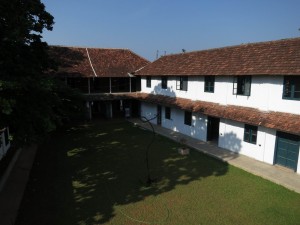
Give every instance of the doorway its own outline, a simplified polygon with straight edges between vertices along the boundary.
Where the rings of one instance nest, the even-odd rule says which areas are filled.
[[[275,163],[276,164],[289,168],[295,171],[297,171],[298,158],[299,152],[300,141],[300,137],[295,135],[290,134],[281,132],[277,132],[276,150]]]
[[[218,143],[219,135],[219,130],[220,118],[217,118],[208,116],[207,121],[207,141],[216,142]]]

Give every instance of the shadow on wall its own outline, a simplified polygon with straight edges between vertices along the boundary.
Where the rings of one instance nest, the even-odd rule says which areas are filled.
[[[161,82],[160,85],[156,85],[151,93],[152,94],[158,95],[156,94],[162,95],[166,95],[170,97],[176,97],[176,92],[175,94],[174,90],[169,87],[165,88],[167,89],[162,89],[161,86]]]
[[[204,141],[206,140],[206,133],[207,127],[206,122],[204,116],[199,113],[195,113],[194,115],[195,120],[193,120],[193,128],[194,128],[191,134],[192,134],[193,137],[196,137]]]
[[[235,133],[231,132],[230,133],[226,133],[221,137],[220,137],[223,144],[222,148],[223,147],[224,148],[235,152],[238,153],[241,151],[242,145],[242,141]]]
[[[144,182],[147,175],[145,161],[146,146],[152,136],[151,132],[135,128],[132,124],[118,121],[108,122],[104,121],[94,122],[88,126],[78,126],[58,133],[42,148],[44,153],[55,152],[54,162],[42,154],[36,171],[41,170],[40,166],[48,166],[38,178],[33,176],[35,180],[31,181],[30,185],[45,183],[45,188],[41,190],[37,189],[33,186],[30,190],[35,190],[30,194],[26,194],[28,201],[27,206],[30,210],[22,215],[17,224],[31,224],[32,220],[39,221],[39,224],[99,224],[108,223],[125,224],[119,221],[132,220],[124,217],[123,212],[127,213],[136,219],[142,219],[149,222],[153,219],[153,214],[159,218],[166,218],[168,209],[173,207],[176,200],[172,197],[166,197],[162,200],[159,196],[196,180],[200,182],[207,177],[214,176],[224,176],[228,171],[228,164],[206,156],[193,150],[190,156],[183,156],[177,153],[179,144],[160,136],[156,137],[149,154],[151,178],[158,178],[157,183],[147,187]],[[57,208],[59,213],[57,217],[53,217],[53,210]],[[154,205],[149,201],[149,197],[156,200]],[[41,204],[43,209],[38,208]],[[52,188],[48,189],[50,183]],[[61,158],[56,158],[58,154]],[[21,207],[26,208],[26,204]],[[43,202],[49,200],[49,203]]]

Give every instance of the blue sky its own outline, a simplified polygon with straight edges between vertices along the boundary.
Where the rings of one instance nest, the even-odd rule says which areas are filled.
[[[275,40],[300,36],[300,0],[294,0],[75,0],[41,0],[46,6],[46,10],[54,16],[55,20],[54,30],[50,32],[46,31],[43,35],[45,41],[52,45],[60,45],[107,48],[128,48],[147,59],[153,61],[156,57],[157,49],[160,55],[179,53],[183,49],[191,51],[228,46],[246,43]]]

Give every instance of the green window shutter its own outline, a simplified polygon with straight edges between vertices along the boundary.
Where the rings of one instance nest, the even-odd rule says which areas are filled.
[[[300,76],[286,76],[284,77],[283,94],[283,98],[287,99],[296,100],[300,100]]]
[[[251,92],[251,76],[246,76],[244,82],[244,95],[246,96],[250,96]]]
[[[187,91],[188,87],[188,77],[182,77],[182,90]]]
[[[257,140],[257,132],[258,128],[257,126],[253,126],[251,125],[245,124],[244,131],[244,141],[249,143],[256,144]]]
[[[162,89],[167,89],[167,77],[166,76],[162,76],[161,79],[161,85]]]
[[[147,76],[146,79],[146,87],[151,87],[151,76]]]
[[[213,93],[214,92],[214,88],[215,78],[214,76],[205,76],[204,89],[205,92],[209,92]]]

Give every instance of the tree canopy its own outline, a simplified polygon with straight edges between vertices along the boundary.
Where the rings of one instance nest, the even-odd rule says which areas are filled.
[[[62,123],[62,121],[70,116],[70,112],[80,112],[80,97],[65,85],[54,79],[44,74],[47,70],[54,67],[55,63],[50,58],[48,54],[48,46],[46,42],[42,41],[42,34],[45,29],[50,31],[53,29],[54,19],[52,15],[45,10],[45,5],[39,0],[1,0],[0,5],[0,110],[0,127],[9,126],[14,134],[14,139],[22,143],[30,142],[52,130]],[[77,102],[72,100],[78,100]]]

